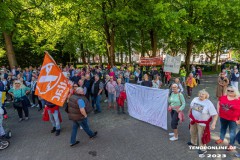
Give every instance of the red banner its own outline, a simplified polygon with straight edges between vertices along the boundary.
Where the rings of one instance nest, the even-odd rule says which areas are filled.
[[[139,62],[140,66],[156,66],[164,64],[163,63],[163,58],[161,57],[149,57],[151,58],[147,57],[141,57],[140,60],[140,64]]]
[[[43,64],[39,75],[35,92],[35,94],[48,101],[59,106],[63,106],[64,103],[67,97],[71,86],[69,84],[68,80],[63,74],[61,70],[56,63],[52,57],[47,53],[45,55]]]

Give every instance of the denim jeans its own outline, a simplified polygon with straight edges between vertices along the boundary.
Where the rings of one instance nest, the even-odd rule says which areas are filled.
[[[129,78],[125,78],[125,83],[129,83]]]
[[[42,99],[43,100],[40,100],[42,104],[43,109],[44,108],[46,103],[46,101]]]
[[[82,127],[84,131],[88,134],[89,137],[93,136],[94,134],[90,128],[89,129],[88,120],[89,119],[85,118],[81,121],[73,121],[72,130],[70,144],[74,144],[76,141],[77,132],[80,125]]]
[[[54,113],[52,113],[50,112],[52,111],[48,110],[49,117],[53,127],[56,127],[56,130],[60,130],[60,121],[58,115],[59,113],[58,112],[60,111],[56,110],[55,109]]]
[[[95,103],[96,105],[96,109],[97,111],[101,112],[101,108],[100,103],[101,99],[101,95],[99,95],[96,97],[92,96],[92,107],[94,108]]]
[[[221,126],[220,133],[220,139],[223,140],[224,140],[228,126],[229,126],[230,142],[229,144],[233,146],[235,141],[236,131],[237,125],[235,121],[231,121],[221,118],[220,119]]]

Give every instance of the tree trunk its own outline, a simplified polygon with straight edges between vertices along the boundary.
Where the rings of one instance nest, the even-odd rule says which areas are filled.
[[[151,29],[150,32],[151,45],[152,51],[152,57],[156,57],[157,45],[157,36],[155,31],[153,30],[155,29]]]
[[[144,32],[142,28],[141,33],[141,57],[145,57],[145,41]]]
[[[106,51],[107,61],[109,65],[110,63],[109,50],[108,46],[107,45],[106,47]]]
[[[104,25],[103,26],[105,33],[107,45],[108,56],[109,60],[111,66],[113,66],[115,62],[115,52],[114,47],[115,39],[114,41],[115,35],[115,28],[114,24],[111,24],[111,22],[109,22],[107,17],[106,8],[107,5],[105,1],[103,1],[102,4],[102,17],[104,21]]]
[[[120,63],[120,53],[118,53],[116,54],[117,58],[117,62]]]
[[[82,63],[85,64],[86,64],[86,60],[84,48],[83,43],[80,44],[81,53]]]
[[[92,63],[95,63],[94,54],[90,55],[92,56]]]
[[[187,73],[188,72],[190,71],[190,58],[192,53],[193,43],[192,39],[191,38],[187,38],[187,49],[185,61]]]
[[[114,47],[115,43],[115,33],[114,28],[113,26],[110,34],[110,60],[111,64],[110,62],[111,66],[114,66],[115,64],[115,47],[114,49],[115,45]]]
[[[220,45],[221,45],[220,38],[219,39],[217,49],[216,62],[215,67],[215,71],[218,71],[218,65],[219,59]]]
[[[210,64],[214,63],[213,62],[214,57],[215,59],[214,54],[214,53],[211,53],[210,60]]]
[[[131,51],[131,41],[132,40],[128,39],[128,52],[130,65],[132,63],[132,59],[131,54],[132,54]]]
[[[101,66],[102,64],[102,55],[99,55],[99,62]]]
[[[88,61],[89,65],[91,63],[90,58],[90,54],[87,50]]]
[[[121,64],[123,64],[123,53],[122,49],[120,53],[121,55]]]
[[[18,66],[16,58],[13,47],[12,40],[12,34],[9,34],[5,32],[3,32],[5,43],[6,51],[10,67],[13,68],[13,66],[17,66],[16,67]]]

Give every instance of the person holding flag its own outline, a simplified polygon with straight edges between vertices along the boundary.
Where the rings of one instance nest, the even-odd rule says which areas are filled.
[[[35,91],[35,94],[46,101],[46,106],[44,110],[44,113],[43,120],[46,121],[50,120],[53,126],[53,128],[51,132],[52,133],[56,132],[56,136],[60,135],[60,128],[61,116],[59,111],[59,107],[63,106],[68,96],[70,89],[72,86],[71,82],[65,77],[63,73],[54,60],[48,53],[46,50],[43,64],[40,72]]]

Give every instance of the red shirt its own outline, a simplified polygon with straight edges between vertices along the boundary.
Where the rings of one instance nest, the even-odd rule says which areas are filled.
[[[225,119],[228,120],[233,121],[237,121],[239,119],[240,115],[240,99],[228,100],[227,96],[223,96],[219,98],[219,106],[220,104],[219,111],[219,115],[220,117]]]

